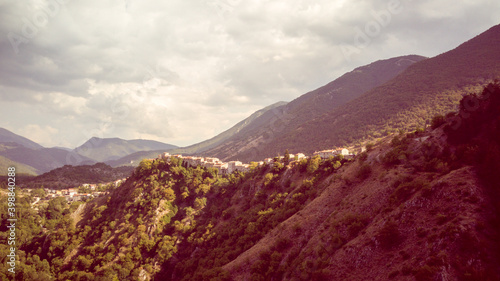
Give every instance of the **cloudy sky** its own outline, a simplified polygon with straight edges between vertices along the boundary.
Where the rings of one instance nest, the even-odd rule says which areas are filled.
[[[0,93],[1,97],[0,126],[46,146],[77,147],[93,136],[152,139],[182,146],[205,140],[229,128],[258,109],[279,101],[289,101],[332,80],[356,67],[378,60],[406,54],[417,54],[431,57],[449,50],[500,22],[500,0],[434,0],[351,1],[337,0],[184,0],[154,1],[142,0],[30,0],[24,1],[0,0]]]

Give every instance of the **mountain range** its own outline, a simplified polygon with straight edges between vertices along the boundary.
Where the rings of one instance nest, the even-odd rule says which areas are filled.
[[[0,174],[1,175],[6,174],[6,167],[15,166],[18,174],[35,175],[41,174],[66,165],[88,165],[100,162],[110,161],[127,155],[141,151],[146,151],[157,150],[162,152],[168,150],[176,148],[176,146],[151,140],[125,140],[117,138],[98,138],[94,137],[90,139],[82,145],[74,149],[60,148],[46,148],[26,138],[13,133],[0,127],[0,167],[5,167]]]
[[[203,153],[207,155],[213,155],[223,159],[257,160],[283,153],[286,148],[290,148],[295,151],[312,152],[305,147],[293,147],[291,142],[281,143],[281,148],[275,149],[271,146],[280,136],[289,134],[303,126],[308,122],[342,106],[348,102],[359,97],[369,90],[386,82],[395,77],[411,65],[425,59],[425,57],[414,55],[409,55],[375,62],[365,66],[359,67],[347,73],[324,86],[301,96],[287,104],[269,110],[223,143]],[[316,147],[316,139],[308,140],[306,145]]]
[[[220,175],[216,169],[188,166],[180,158],[143,160],[125,182],[101,197],[70,204],[62,196],[43,203],[46,207],[37,209],[31,208],[32,196],[23,196],[15,205],[23,209],[15,226],[23,230],[22,243],[17,249],[22,258],[16,266],[16,280],[180,280],[185,281],[287,280],[415,280],[500,281],[500,211],[498,204],[500,173],[500,83],[491,83],[478,93],[465,96],[457,103],[458,110],[445,116],[434,116],[429,128],[408,133],[400,133],[382,138],[353,159],[347,160],[340,156],[323,159],[317,156],[294,161],[276,159],[274,163],[253,166],[249,171]],[[0,263],[0,279],[6,280],[8,263]],[[0,244],[0,255],[6,256],[10,253],[8,245]],[[88,169],[105,168],[104,163]],[[7,195],[0,193],[0,199],[7,200]],[[7,207],[4,207],[3,218],[7,217]]]
[[[238,134],[243,130],[250,125],[253,126],[264,126],[267,119],[263,121],[260,117],[266,114],[270,111],[278,110],[282,106],[288,104],[285,102],[278,102],[255,112],[245,119],[237,123],[236,125],[212,138],[190,146],[171,149],[169,152],[173,154],[182,154],[193,155],[200,154],[208,150],[224,143],[233,137],[233,136]],[[119,159],[106,161],[106,163],[114,167],[123,166],[137,166],[142,159],[150,158],[154,158],[159,154],[165,152],[165,150],[155,150],[153,151],[141,151],[130,154]]]
[[[218,146],[203,153],[227,160],[256,160],[274,156],[285,151],[310,153],[318,150],[341,146],[358,145],[400,130],[412,130],[425,126],[435,114],[445,114],[455,109],[458,101],[465,94],[479,89],[489,82],[500,77],[500,48],[500,26],[497,25],[450,51],[429,59],[417,56],[401,57],[375,63],[358,68],[323,87],[302,96],[286,105],[269,112],[255,121],[259,126],[247,125],[248,130],[243,130]],[[380,75],[385,70],[387,75]]]
[[[83,144],[73,150],[77,153],[95,160],[101,162],[118,159],[127,155],[140,151],[147,151],[156,150],[167,151],[178,147],[177,146],[163,143],[157,141],[136,139],[137,140],[125,140],[118,138],[101,138],[93,137]]]
[[[500,42],[500,26],[495,26],[452,50],[432,58],[411,55],[382,60],[354,69],[324,86],[303,95],[290,102],[278,102],[256,112],[226,131],[208,140],[186,147],[181,147],[148,140],[125,140],[117,138],[93,138],[71,151],[59,148],[44,148],[33,142],[4,129],[0,130],[1,156],[16,163],[30,166],[38,174],[66,164],[91,164],[97,162],[105,162],[114,167],[126,165],[135,166],[144,158],[151,158],[165,151],[190,155],[212,156],[227,160],[253,161],[282,154],[287,149],[292,153],[302,152],[308,154],[318,150],[340,146],[359,147],[369,142],[401,130],[413,130],[427,126],[432,116],[439,114],[443,115],[454,110],[459,99],[465,94],[476,90],[500,76],[500,52],[497,47]]]

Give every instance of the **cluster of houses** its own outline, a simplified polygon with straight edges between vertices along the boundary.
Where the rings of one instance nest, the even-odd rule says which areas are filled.
[[[350,153],[348,149],[344,148],[338,148],[334,149],[318,151],[314,152],[314,156],[318,155],[322,158],[320,159],[329,159],[330,157],[334,157],[338,155],[342,155],[344,158],[348,160],[353,158],[355,155]]]
[[[179,154],[175,155],[171,155],[167,152],[159,155],[157,159],[163,159],[169,162],[172,157],[182,159],[185,164],[190,167],[195,167],[199,166],[209,168],[213,168],[217,169],[220,175],[227,175],[236,171],[245,172],[249,171],[249,164],[245,164],[239,161],[235,161],[223,162],[217,158],[211,157],[187,156],[183,156]],[[314,155],[319,155],[323,159],[327,159],[332,156],[343,155],[345,159],[351,159],[354,155],[349,153],[348,149],[342,148],[338,148],[336,149],[319,151],[314,153]],[[292,161],[299,161],[308,157],[303,153],[298,153],[296,154],[289,154],[289,159]],[[271,164],[273,163],[275,158],[267,158],[263,161],[257,162],[258,165]],[[280,155],[279,159],[281,160],[285,157]]]
[[[69,202],[80,201],[101,196],[110,193],[107,191],[98,191],[99,187],[103,184],[84,184],[81,186],[89,189],[89,193],[79,193],[79,188],[75,188],[61,189],[61,190],[45,188],[44,189],[47,194],[44,198],[40,198],[36,200],[34,204],[40,201],[45,200],[49,200],[53,198],[59,197],[63,197]],[[118,185],[127,179],[120,179],[110,183],[115,187],[120,186]],[[33,189],[26,189],[27,192],[31,192]]]
[[[45,199],[51,199],[57,197],[63,197],[69,202],[84,200],[102,195],[105,192],[96,192],[88,193],[82,194],[84,193],[79,193],[77,188],[71,188],[67,189],[58,190],[50,189],[46,189],[44,190],[48,193]]]
[[[224,175],[230,174],[236,171],[245,172],[249,171],[249,164],[245,164],[239,161],[223,162],[217,158],[211,157],[184,156],[180,155],[171,155],[166,152],[159,155],[158,159],[163,159],[169,162],[172,157],[182,159],[185,164],[190,167],[195,167],[199,166],[209,168],[213,168],[217,169],[219,174]]]
[[[171,155],[166,152],[159,155],[157,159],[163,159],[169,162],[173,157],[182,159],[187,166],[194,167],[198,166],[217,169],[220,175],[227,175],[236,171],[247,172],[250,170],[250,165],[237,161],[223,162],[217,158],[211,157],[185,156],[179,155]],[[100,185],[96,184],[84,184],[81,186],[88,189],[90,193],[79,193],[77,188],[71,188],[59,190],[44,188],[48,195],[44,198],[38,198],[35,203],[42,200],[49,200],[56,197],[65,197],[68,202],[78,201],[101,196],[107,194],[108,192],[98,191]],[[349,150],[344,148],[337,148],[335,149],[317,151],[313,153],[313,156],[318,156],[322,159],[327,159],[341,154],[345,159],[352,159],[355,155],[349,152]],[[290,162],[301,160],[308,157],[302,153],[295,154],[289,154]],[[277,157],[273,158],[267,158],[262,161],[256,163],[259,165],[272,165]],[[111,183],[116,187],[126,179],[121,179]],[[278,159],[283,160],[285,156],[279,156]],[[26,191],[31,192],[28,188]]]
[[[159,155],[158,158],[168,161],[173,157],[182,159],[187,166],[191,167],[195,167],[199,166],[209,168],[213,168],[217,169],[220,175],[227,175],[232,173],[236,171],[244,172],[248,172],[250,169],[250,165],[239,161],[234,161],[224,162],[217,158],[211,157],[188,156],[176,155],[171,155],[166,152]],[[264,161],[256,162],[258,165],[271,164],[274,162],[274,158],[266,158]],[[302,153],[297,154],[299,159],[305,158],[305,155]],[[290,154],[290,159],[294,159],[295,155]],[[281,160],[283,157],[281,155]]]

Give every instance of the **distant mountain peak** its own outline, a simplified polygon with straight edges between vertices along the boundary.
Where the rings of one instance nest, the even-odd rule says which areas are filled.
[[[44,147],[22,136],[16,134],[6,129],[2,128],[0,128],[0,142],[11,142],[16,143],[28,148],[38,150],[36,149],[41,149]]]
[[[92,137],[79,147],[75,148],[75,152],[99,162],[103,162],[111,160],[115,160],[140,151],[169,150],[177,148],[177,146],[156,141],[140,139],[130,140],[125,140],[117,137],[109,138]]]

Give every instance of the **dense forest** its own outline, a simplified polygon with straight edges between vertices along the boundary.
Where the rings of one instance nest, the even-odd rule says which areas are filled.
[[[18,183],[18,185],[24,188],[41,188],[60,189],[76,187],[85,184],[90,184],[107,183],[128,177],[132,173],[133,169],[132,167],[121,167],[113,168],[110,166],[103,163],[98,163],[93,165],[86,165],[76,166],[66,165],[35,177],[23,177]]]
[[[398,279],[433,280],[446,277],[455,280],[500,280],[499,212],[496,202],[500,169],[500,85],[492,82],[478,94],[469,94],[461,99],[458,112],[434,117],[428,130],[417,130],[409,134],[399,133],[367,146],[367,150],[351,161],[338,157],[323,160],[317,157],[296,161],[289,159],[287,151],[281,161],[277,156],[273,164],[260,166],[253,162],[250,172],[222,176],[214,169],[186,167],[178,157],[171,160],[143,160],[123,185],[111,191],[109,195],[85,203],[77,202],[69,204],[60,197],[35,210],[29,206],[33,199],[28,195],[18,199],[18,253],[20,262],[16,268],[15,280],[301,280],[368,280]],[[6,205],[1,205],[0,279],[7,279]]]
[[[48,205],[37,212],[29,208],[30,197],[23,198],[21,202],[28,211],[22,214],[20,229],[31,229],[20,237],[21,263],[15,280],[50,280],[49,275],[61,280],[107,280],[115,278],[119,280],[136,280],[140,274],[150,275],[172,273],[167,267],[161,267],[177,253],[176,258],[186,258],[187,253],[194,248],[203,249],[198,251],[212,252],[201,266],[189,274],[184,274],[192,269],[188,260],[175,267],[175,276],[185,276],[185,280],[191,280],[192,275],[202,276],[221,273],[220,266],[244,251],[276,225],[301,209],[305,202],[314,198],[321,190],[311,188],[318,177],[325,173],[331,173],[345,162],[341,157],[322,162],[317,158],[294,164],[293,169],[308,173],[308,179],[304,179],[303,184],[298,186],[289,179],[281,185],[289,160],[278,162],[271,166],[257,167],[254,163],[252,172],[245,174],[237,173],[224,177],[217,175],[217,170],[182,166],[182,159],[174,158],[170,163],[160,160],[144,160],[124,185],[113,191],[109,197],[97,199],[86,204],[76,203],[67,206],[63,198],[52,199]],[[234,193],[248,188],[252,182],[263,182],[264,189],[256,192],[240,211],[231,210],[230,199]],[[221,218],[234,226],[231,233],[211,233],[215,218]],[[241,237],[236,237],[234,231],[249,232]],[[6,210],[2,210],[2,221],[6,219]],[[210,258],[224,252],[220,259]]]

